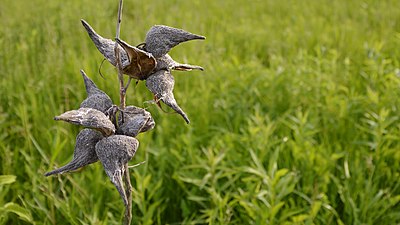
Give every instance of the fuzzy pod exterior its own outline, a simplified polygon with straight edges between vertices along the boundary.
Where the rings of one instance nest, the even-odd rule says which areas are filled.
[[[79,108],[81,109],[68,111],[54,118],[56,120],[62,120],[74,124],[79,125],[100,131],[104,136],[109,136],[115,133],[115,127],[114,125],[105,114],[100,111],[96,109],[90,108]]]
[[[203,71],[204,70],[201,66],[186,64],[179,63],[174,60],[169,54],[166,54],[156,59],[157,63],[157,65],[155,69],[155,71],[164,70],[173,70],[184,71],[199,70]]]
[[[190,121],[186,114],[180,107],[177,103],[174,97],[173,91],[174,87],[174,79],[170,72],[166,70],[161,70],[156,72],[146,80],[146,86],[154,95],[157,101],[160,100],[170,107],[179,114],[181,115],[188,125]]]
[[[198,39],[205,39],[205,37],[200,35],[194,34],[184,30],[163,25],[155,25],[150,28],[146,35],[145,42],[145,47],[146,51],[151,52],[156,59],[166,54],[174,47],[183,42]]]
[[[139,146],[139,142],[135,138],[123,135],[112,135],[101,140],[96,144],[95,149],[97,155],[103,166],[106,173],[119,192],[126,206],[128,203],[127,199],[122,182],[122,177],[125,170],[126,170],[125,165],[131,160]]]
[[[95,45],[96,47],[105,58],[114,66],[116,66],[116,62],[117,62],[115,55],[114,49],[115,45],[115,42],[110,39],[105,38],[99,35],[86,21],[82,19],[81,22],[84,27],[86,30],[89,36]],[[130,64],[129,63],[128,55],[125,51],[121,46],[118,46],[121,56],[122,66],[124,67]]]
[[[145,132],[154,128],[155,124],[154,120],[149,112],[144,109],[134,106],[128,106],[123,110],[121,118],[120,116],[119,119],[119,124],[121,124],[118,128],[116,132],[117,134],[121,134],[133,137],[136,137],[139,133],[144,132]]]
[[[97,142],[104,138],[100,132],[87,128],[80,131],[76,138],[76,142],[72,160],[67,164],[59,168],[49,172],[45,173],[45,176],[48,176],[73,171],[90,164],[97,162],[98,158],[95,149]]]
[[[91,108],[96,109],[104,113],[113,105],[111,98],[104,92],[98,88],[94,82],[87,76],[83,70],[80,71],[84,81],[85,87],[87,94],[87,98],[81,103],[80,108]]]

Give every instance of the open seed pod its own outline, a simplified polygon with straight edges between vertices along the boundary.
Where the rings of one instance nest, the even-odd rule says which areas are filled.
[[[133,137],[135,137],[141,132],[145,132],[154,128],[155,124],[155,123],[150,113],[144,109],[134,106],[128,106],[122,111],[122,115],[123,116],[119,117],[119,122],[120,126],[118,128],[116,132],[116,134],[121,134]]]
[[[124,74],[128,75],[132,78],[140,80],[145,80],[149,76],[156,66],[156,60],[152,55],[152,54],[146,52],[136,47],[130,45],[123,41],[119,39],[115,39],[124,50],[125,50],[128,55],[129,64],[128,65],[123,67],[122,69]]]
[[[117,39],[119,51],[121,56],[122,66],[123,73],[126,74],[135,79],[144,80],[148,77],[156,66],[156,62],[155,58],[151,54],[136,47],[130,45],[123,41],[124,40]],[[81,20],[82,23],[97,48],[110,63],[115,67],[117,62],[114,50],[115,46],[115,42],[110,39],[104,38],[96,33],[92,27],[85,21]]]
[[[122,177],[125,170],[125,166],[127,162],[131,160],[135,153],[139,145],[139,143],[135,138],[123,135],[113,135],[99,141],[96,145],[95,149],[98,157],[102,164],[108,176],[113,184],[115,185],[123,200],[125,205],[129,204],[128,203],[122,181]]]
[[[150,76],[152,76],[152,72],[160,70],[171,70],[169,69],[189,71],[193,69],[203,70],[203,68],[199,66],[178,63],[171,58],[167,53],[174,47],[183,42],[198,39],[205,39],[205,37],[200,35],[194,34],[184,30],[163,25],[153,25],[146,35],[144,46],[142,48],[132,46],[125,42],[119,39],[116,40],[119,44],[118,48],[121,55],[123,73],[128,75],[132,78],[141,80],[145,80]],[[114,66],[116,66],[116,59],[114,50],[115,44],[113,40],[105,38],[96,33],[92,27],[85,21],[81,20],[82,23],[97,48],[110,63]]]
[[[59,168],[49,172],[45,173],[45,176],[48,176],[56,174],[61,174],[65,172],[73,171],[90,164],[98,161],[98,158],[95,151],[95,147],[98,141],[99,141],[103,138],[102,134],[97,131],[90,129],[84,129],[77,135],[76,142],[72,161],[65,165]]]
[[[170,72],[166,70],[161,70],[156,72],[152,75],[146,80],[146,85],[149,90],[153,93],[157,101],[161,100],[163,102],[174,110],[183,117],[185,121],[189,124],[190,122],[185,112],[180,108],[175,99],[173,93],[174,83],[174,79]]]
[[[109,136],[115,133],[115,127],[113,123],[109,119],[106,115],[98,110],[90,108],[79,108],[81,109],[68,111],[54,118],[56,120],[62,120],[74,124],[97,130],[101,132],[105,136]]]
[[[84,80],[85,86],[87,93],[87,98],[81,103],[80,108],[91,108],[96,109],[104,113],[113,105],[112,101],[108,95],[97,87],[95,83],[87,76],[83,70],[80,71]]]

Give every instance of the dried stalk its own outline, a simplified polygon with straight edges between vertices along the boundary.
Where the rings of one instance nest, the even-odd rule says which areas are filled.
[[[120,59],[120,54],[118,46],[119,44],[115,41],[114,51],[116,56],[116,65],[118,72],[118,77],[120,85],[120,108],[123,109],[124,109],[126,104],[126,100],[125,95],[126,97],[126,92],[124,84],[122,68],[122,63]],[[120,29],[121,22],[122,18],[122,12],[123,0],[120,0],[119,2],[118,15],[116,29],[116,35],[115,39],[119,39]]]
[[[123,173],[124,175],[125,193],[128,201],[125,209],[124,220],[124,225],[130,225],[132,218],[132,188],[131,184],[128,164],[125,164]],[[116,65],[118,72],[118,76],[120,87],[120,109],[124,109],[126,105],[126,90],[130,82],[129,81],[125,88],[124,84],[121,59],[117,41],[115,41],[114,51],[116,58]],[[122,19],[122,14],[123,0],[119,1],[118,15],[116,27],[116,40],[119,39],[121,21]]]
[[[128,164],[125,164],[124,183],[125,187],[125,191],[128,202],[128,205],[126,206],[124,218],[124,225],[129,225],[131,224],[132,216],[132,188],[130,178],[129,169]]]

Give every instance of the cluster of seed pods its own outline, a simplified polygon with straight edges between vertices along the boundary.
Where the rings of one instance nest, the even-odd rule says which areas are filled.
[[[194,69],[199,70],[204,70],[201,66],[178,63],[171,58],[168,53],[172,48],[183,42],[198,39],[205,39],[205,37],[200,35],[195,34],[179,29],[162,25],[154,25],[146,34],[145,42],[135,47],[130,45],[119,39],[116,40],[119,44],[121,55],[122,67],[123,73],[134,79],[142,80],[146,80],[146,87],[154,94],[155,102],[161,101],[174,110],[183,117],[187,124],[191,122],[186,114],[177,103],[173,94],[174,84],[174,78],[171,74],[171,70],[186,71],[190,71]],[[115,67],[117,63],[114,51],[115,42],[110,39],[104,38],[95,32],[93,28],[85,21],[80,20],[97,48],[108,61]]]
[[[122,182],[122,178],[126,163],[131,160],[139,146],[139,142],[135,137],[141,132],[145,132],[154,128],[155,123],[150,113],[144,109],[134,106],[128,106],[120,111],[121,115],[116,121],[115,117],[116,107],[106,93],[97,88],[94,82],[81,70],[87,92],[87,97],[81,104],[79,109],[68,111],[54,118],[60,120],[85,127],[77,136],[72,160],[67,164],[44,175],[47,176],[73,171],[90,164],[100,161],[110,179],[117,189],[126,205],[127,201]]]
[[[122,178],[126,169],[127,162],[131,160],[140,145],[136,137],[140,132],[145,132],[154,128],[155,123],[150,113],[144,109],[134,106],[128,106],[120,110],[112,101],[108,95],[97,87],[95,83],[81,70],[87,93],[87,97],[81,104],[79,109],[68,111],[54,118],[60,120],[85,127],[77,136],[72,160],[67,164],[44,175],[48,176],[73,171],[98,161],[102,163],[106,173],[117,189],[126,205],[129,203],[122,183]],[[170,49],[183,42],[196,39],[204,39],[206,38],[183,30],[162,25],[155,25],[148,31],[144,43],[136,47],[132,46],[121,40],[117,39],[123,73],[134,79],[146,81],[146,87],[154,94],[155,102],[159,105],[160,100],[183,117],[186,122],[190,122],[186,114],[178,105],[173,95],[174,81],[171,71],[176,70],[190,71],[194,69],[203,70],[200,66],[179,63],[173,60],[168,54]],[[91,39],[102,54],[113,66],[117,66],[117,58],[114,50],[116,42],[99,36],[86,21],[81,20]],[[121,116],[115,116],[119,112]]]

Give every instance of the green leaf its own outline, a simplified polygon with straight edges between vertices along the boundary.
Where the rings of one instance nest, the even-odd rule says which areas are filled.
[[[288,169],[284,168],[279,170],[278,170],[275,175],[276,178],[278,179],[283,176],[287,174],[289,171]]]
[[[399,203],[400,201],[400,195],[398,195],[392,198],[389,199],[391,200],[389,200],[391,205],[395,205]]]
[[[280,202],[278,203],[272,207],[271,212],[271,217],[274,218],[282,207],[283,207],[285,203],[284,202]]]
[[[7,203],[6,203],[2,209],[6,212],[11,212],[17,214],[22,220],[33,223],[33,219],[31,213],[26,209],[15,203],[11,202]]]
[[[320,201],[316,201],[312,204],[311,213],[311,217],[314,218],[315,218],[319,211],[322,205],[322,202]]]
[[[305,214],[299,214],[301,215],[294,216],[292,219],[293,222],[295,223],[299,223],[304,221],[309,218],[309,215]]]
[[[14,175],[0,175],[0,185],[10,184],[15,182],[16,180],[16,176]]]

